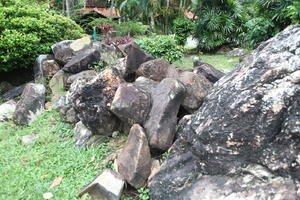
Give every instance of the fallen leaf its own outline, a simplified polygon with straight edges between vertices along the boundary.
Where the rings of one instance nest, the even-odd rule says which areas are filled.
[[[49,188],[50,189],[57,186],[61,183],[62,179],[62,178],[63,177],[59,176],[57,177],[56,177]]]
[[[44,193],[43,196],[44,199],[49,199],[53,198],[53,194],[50,192],[46,192],[48,193]]]

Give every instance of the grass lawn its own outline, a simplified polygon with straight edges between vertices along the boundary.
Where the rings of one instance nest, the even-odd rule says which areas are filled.
[[[103,158],[120,146],[120,141],[125,141],[125,135],[118,139],[111,139],[94,148],[80,149],[76,147],[73,142],[73,127],[62,122],[58,113],[52,110],[43,112],[34,123],[29,126],[17,126],[12,122],[7,122],[0,125],[0,174],[1,180],[0,199],[8,200],[23,199],[21,200],[33,199],[31,200],[43,199],[43,193],[50,192],[55,196],[50,199],[65,200],[77,199],[76,197],[82,187],[90,181],[105,168],[105,166],[97,167]],[[23,145],[21,141],[22,136],[27,135],[32,135],[34,134],[40,136],[33,144],[27,145]],[[57,186],[49,190],[49,188],[55,178],[61,176],[62,182]],[[90,199],[86,195],[83,199]]]
[[[183,58],[179,61],[177,61],[173,64],[184,67],[193,67],[193,58],[196,56],[200,57],[201,61],[204,62],[211,64],[211,65],[220,70],[222,70],[227,73],[228,72],[229,72],[235,68],[235,65],[239,63],[239,57],[236,57],[232,58],[222,54],[202,54],[204,55],[198,54],[200,55],[189,55]]]

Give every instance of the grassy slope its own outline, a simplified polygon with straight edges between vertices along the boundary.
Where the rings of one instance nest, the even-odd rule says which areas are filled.
[[[175,62],[176,65],[186,67],[193,67],[193,57],[197,56],[201,58],[201,61],[208,63],[212,65],[218,69],[225,71],[223,72],[228,72],[234,69],[235,65],[239,63],[239,57],[232,58],[225,55],[219,54],[207,54],[199,55],[201,54],[197,55],[190,55],[183,58],[179,61]]]
[[[54,111],[44,111],[32,125],[28,126],[17,126],[12,122],[8,122],[0,125],[0,174],[1,180],[0,199],[42,199],[42,195],[47,192],[52,192],[55,197],[51,199],[76,199],[76,196],[81,188],[90,181],[103,169],[94,170],[95,166],[106,156],[117,146],[113,138],[110,142],[106,142],[95,148],[81,149],[75,147],[72,137],[73,133],[73,128],[62,122],[58,113]],[[33,134],[39,135],[39,139],[31,145],[25,145],[21,144],[21,136]],[[58,176],[62,176],[63,179],[60,185],[49,190],[51,183]]]

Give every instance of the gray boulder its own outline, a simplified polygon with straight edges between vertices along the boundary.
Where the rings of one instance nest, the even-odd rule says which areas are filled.
[[[142,127],[138,124],[134,124],[131,129],[128,139],[122,151],[117,159],[118,169],[119,172],[124,178],[128,183],[137,189],[142,187],[145,185],[148,178],[151,172],[151,166],[152,162],[151,158],[150,149],[148,145],[148,141],[145,133]]]
[[[87,70],[89,66],[90,65],[99,61],[100,59],[100,52],[98,49],[92,48],[81,52],[72,57],[72,58],[68,63],[64,65],[63,70],[64,71],[68,73],[78,73],[82,71]]]
[[[119,200],[121,197],[122,193],[125,183],[121,176],[116,172],[113,171],[109,169],[106,169],[91,182],[84,187],[78,196],[80,198],[86,193],[87,193],[91,196],[96,199],[115,200]]]
[[[179,79],[186,89],[186,94],[182,103],[182,105],[187,111],[192,112],[193,112],[199,108],[203,102],[205,97],[206,97],[212,88],[212,83],[206,79],[203,75],[198,75],[192,72],[190,72],[186,71],[186,72],[181,73]]]
[[[238,48],[234,48],[234,49],[228,52],[227,55],[227,56],[232,57],[237,57],[245,55],[247,52],[245,49]]]
[[[15,112],[16,106],[17,103],[13,100],[10,100],[0,105],[0,122],[11,120],[13,117],[13,113]]]
[[[141,76],[151,79],[155,81],[160,81],[167,77],[172,78],[177,78],[178,75],[176,69],[174,65],[172,65],[167,61],[162,58],[159,59],[151,60],[141,64],[137,71],[137,75],[138,77]]]
[[[111,111],[117,116],[125,123],[126,123],[128,127],[130,127],[134,124],[143,124],[145,121],[150,110],[151,106],[151,97],[148,93],[141,90],[133,84],[131,83],[122,83],[118,88],[116,92],[110,108]]]
[[[177,120],[177,116],[179,109],[180,105],[183,101],[186,89],[182,83],[175,79],[167,78],[162,81],[159,84],[153,92],[152,96],[153,100],[152,107],[147,120],[144,124],[144,126],[148,139],[150,147],[157,150],[164,151],[168,149],[172,145],[176,129]]]
[[[34,135],[26,135],[22,137],[22,144],[25,145],[29,145],[35,142],[39,137],[40,136]]]
[[[203,104],[179,130],[179,137],[173,146],[168,159],[151,182],[150,186],[152,198],[157,200],[182,199],[207,199],[300,199],[299,191],[300,169],[299,157],[300,153],[300,116],[299,112],[300,100],[300,57],[294,54],[296,50],[300,48],[300,25],[290,27],[262,44],[249,55],[244,60],[235,70],[217,82],[211,92],[206,98]]]
[[[110,135],[119,128],[120,122],[116,116],[111,113],[110,108],[112,102],[116,91],[122,81],[123,81],[116,70],[112,68],[113,69],[107,69],[103,71],[96,77],[90,81],[84,84],[77,84],[76,89],[72,89],[71,95],[71,99],[72,105],[76,112],[79,118],[87,128],[91,130],[93,133],[98,134]]]
[[[148,94],[152,94],[152,93],[159,83],[159,82],[154,81],[148,78],[141,76],[139,77],[135,80],[134,85],[140,89],[148,93]]]
[[[136,76],[136,72],[141,64],[150,60],[151,60],[155,59],[150,55],[144,52],[136,43],[132,42],[124,47],[124,51],[127,55],[126,63],[126,67],[124,79],[127,81],[134,81]]]
[[[68,77],[67,81],[66,88],[69,88],[71,84],[80,79],[82,79],[86,81],[87,82],[91,80],[95,77],[96,77],[98,73],[96,71],[92,70],[87,70],[83,71],[79,73],[72,75],[69,77]]]
[[[15,112],[13,117],[13,121],[18,124],[29,124],[35,120],[35,119],[43,109],[44,108],[45,98],[45,87],[40,84],[36,84],[30,83],[26,85],[22,94],[21,99],[17,104]]]

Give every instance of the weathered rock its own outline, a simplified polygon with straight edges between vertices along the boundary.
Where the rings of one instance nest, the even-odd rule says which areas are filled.
[[[106,169],[90,183],[83,188],[83,189],[78,196],[80,198],[86,193],[87,193],[91,196],[96,199],[119,200],[121,196],[124,186],[125,183],[122,178],[118,173],[113,171],[109,169]]]
[[[99,61],[100,59],[100,53],[98,49],[92,48],[81,52],[72,57],[72,58],[68,63],[64,65],[63,70],[64,71],[70,73],[78,73],[82,71],[87,70],[89,66],[90,65]]]
[[[153,104],[147,120],[144,125],[145,130],[147,135],[150,146],[153,149],[164,151],[166,150],[172,145],[176,129],[177,119],[177,114],[179,110],[180,105],[184,98],[185,92],[185,88],[183,84],[176,79],[166,78],[159,84],[153,92],[152,96],[153,100]]]
[[[73,51],[70,47],[70,44],[74,41],[72,40],[64,40],[66,41],[62,41],[51,46],[52,51],[55,57],[55,60],[59,63],[63,65],[70,61],[73,55]]]
[[[41,111],[44,107],[45,99],[45,87],[40,84],[36,84],[30,83],[26,85],[22,94],[21,99],[17,104],[15,112],[13,117],[13,121],[18,124],[29,124],[33,121],[34,121],[37,116]]]
[[[52,101],[56,101],[59,97],[64,95],[66,86],[67,79],[69,78],[70,74],[68,73],[66,73],[62,70],[60,70],[53,76],[49,83],[49,86],[51,90],[53,97],[52,96]]]
[[[124,48],[124,51],[127,53],[126,68],[125,76],[124,77],[126,81],[133,81],[135,80],[136,72],[141,64],[150,60],[151,60],[155,59],[150,55],[144,52],[136,43],[133,42],[129,44]]]
[[[210,82],[214,83],[216,82],[226,74],[219,70],[218,70],[211,65],[207,63],[200,62],[196,64],[198,65],[196,67],[195,65],[193,72],[196,74],[200,75],[200,74],[206,77]]]
[[[237,48],[235,48],[227,53],[227,56],[232,57],[236,57],[245,55],[247,52],[245,49]]]
[[[149,78],[155,81],[160,81],[167,77],[172,78],[177,78],[177,72],[175,66],[170,64],[169,62],[161,58],[159,59],[151,60],[141,64],[137,71],[137,76],[143,76],[147,78]]]
[[[39,137],[40,136],[34,135],[25,135],[27,136],[23,136],[22,139],[22,143],[23,145],[27,145],[31,144],[36,141]]]
[[[204,99],[208,94],[212,88],[212,83],[206,79],[203,75],[198,75],[192,72],[184,72],[180,74],[180,78],[179,79],[186,89],[186,94],[182,103],[182,105],[187,111],[192,112],[193,112],[199,108],[203,102]]]
[[[69,88],[72,83],[80,79],[84,79],[87,82],[91,80],[96,76],[97,76],[98,73],[96,71],[92,70],[87,70],[83,71],[79,73],[72,75],[67,79],[67,82],[66,87]]]
[[[151,171],[151,172],[148,178],[148,182],[151,181],[151,180],[156,174],[157,173],[159,172],[161,166],[159,160],[153,159],[152,158]]]
[[[159,83],[148,78],[140,76],[141,77],[138,77],[134,83],[135,86],[144,91],[148,93],[148,94],[152,94],[152,93]]]
[[[300,48],[300,24],[288,28],[271,39],[262,44],[248,56],[244,60],[235,70],[217,82],[211,92],[206,98],[202,106],[179,131],[179,136],[172,148],[169,158],[150,184],[151,196],[155,200],[184,199],[208,199],[299,199],[299,187],[296,183],[300,180],[300,168],[299,161],[300,147],[300,116],[299,112],[300,100],[300,57],[293,53]],[[250,173],[255,177],[246,177]],[[203,191],[204,186],[210,187]]]
[[[179,77],[179,74],[187,71],[189,72],[193,72],[193,69],[192,68],[182,67],[177,67],[176,65],[176,70]]]
[[[71,105],[68,101],[66,95],[58,97],[54,104],[55,105],[55,109],[62,115],[65,116],[68,110],[71,109]]]
[[[74,135],[75,145],[79,147],[83,147],[86,146],[86,145],[91,137],[92,137],[92,132],[84,126],[84,125],[80,120],[76,125],[74,131]]]
[[[5,101],[11,100],[21,95],[26,85],[27,84],[22,84],[22,85],[15,87],[6,92],[2,95],[2,99]]]
[[[16,105],[17,103],[13,100],[9,100],[11,101],[8,101],[0,105],[0,122],[11,120],[13,116],[14,111],[15,113]]]
[[[54,56],[49,54],[42,54],[44,55],[39,55],[36,60],[34,64],[33,70],[34,72],[34,77],[35,81],[40,81],[44,76],[44,62],[49,60],[53,60],[54,58]]]
[[[79,118],[87,128],[88,128],[94,133],[109,135],[111,135],[113,131],[118,130],[120,123],[117,117],[112,114],[109,109],[113,100],[116,91],[122,80],[119,76],[116,70],[112,68],[113,69],[107,69],[101,72],[99,75],[89,82],[85,84],[78,85],[77,89],[73,90],[71,97],[72,104]]]
[[[0,95],[1,95],[7,92],[13,88],[13,87],[15,87],[8,82],[4,81],[0,83]]]
[[[79,117],[78,119],[77,114],[75,110],[73,109],[75,108],[70,107],[72,108],[68,109],[64,117],[64,120],[65,122],[74,124],[78,122],[79,121]]]
[[[150,149],[148,145],[148,141],[145,133],[142,127],[138,124],[134,124],[131,129],[130,132],[127,143],[125,145],[121,153],[117,158],[118,170],[119,172],[129,184],[138,189],[144,186],[151,172],[151,160]]]
[[[110,108],[110,110],[124,122],[128,124],[130,127],[134,124],[143,124],[145,121],[150,110],[151,106],[151,98],[150,94],[147,93],[142,90],[138,89],[134,84],[130,83],[122,83],[118,88],[116,92]]]
[[[74,56],[81,53],[87,49],[91,48],[92,47],[92,43],[89,37],[85,37],[77,40],[68,40],[62,41],[58,43],[51,46],[53,54],[54,54],[55,58],[55,59],[59,64],[64,65],[70,61]]]
[[[54,60],[46,60],[45,62],[44,60],[43,67],[43,73],[44,77],[50,78],[51,77],[57,73],[60,69],[60,67],[58,63]]]

